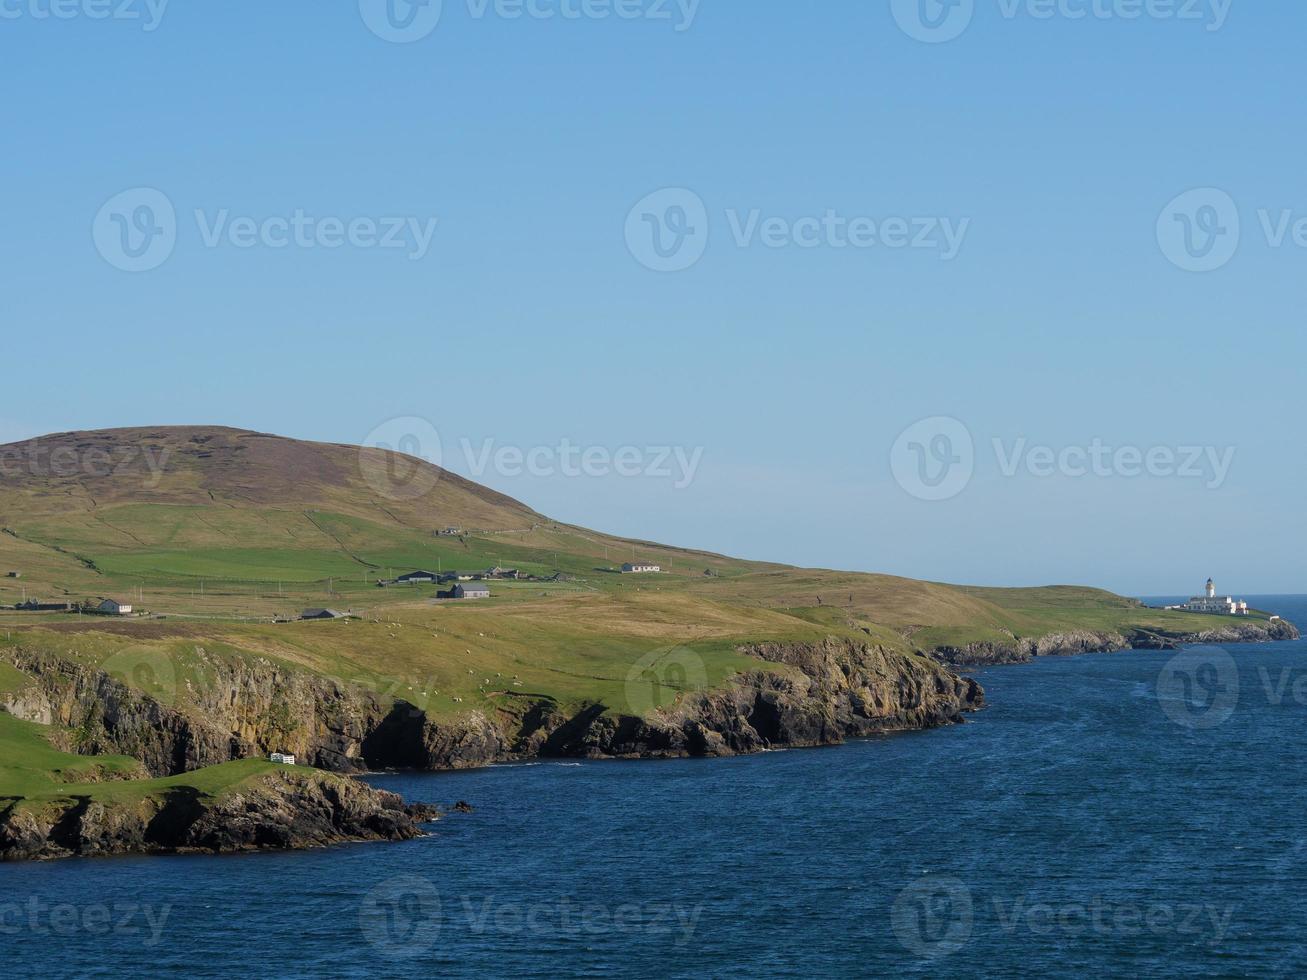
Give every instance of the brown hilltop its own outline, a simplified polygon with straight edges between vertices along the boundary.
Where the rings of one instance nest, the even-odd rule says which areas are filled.
[[[132,503],[272,508],[321,508],[364,518],[426,528],[442,523],[486,529],[524,528],[544,519],[521,503],[420,459],[384,450],[306,441],[221,426],[160,426],[60,433],[0,446],[0,519],[11,513],[48,516]]]

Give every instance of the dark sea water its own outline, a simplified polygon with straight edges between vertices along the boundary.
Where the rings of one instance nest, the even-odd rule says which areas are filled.
[[[730,760],[522,765],[462,774],[379,777],[375,782],[419,801],[473,801],[476,813],[443,820],[434,836],[406,844],[353,846],[324,852],[246,857],[125,859],[0,866],[0,964],[5,976],[135,976],[168,972],[196,976],[1032,976],[1303,976],[1307,963],[1307,643],[1183,652],[1095,655],[978,671],[992,704],[965,726],[865,741],[834,749],[785,752]],[[1256,598],[1256,604],[1307,625],[1307,598]]]

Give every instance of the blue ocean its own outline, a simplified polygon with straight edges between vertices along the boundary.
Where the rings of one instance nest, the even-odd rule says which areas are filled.
[[[430,837],[405,844],[360,845],[320,852],[203,858],[136,858],[0,866],[0,964],[7,975],[135,977],[165,972],[205,977],[521,976],[525,977],[1038,976],[1218,977],[1307,975],[1307,643],[1082,656],[977,671],[990,705],[964,726],[868,740],[826,750],[799,750],[726,760],[526,764],[458,774],[381,776],[374,781],[413,800],[473,803],[475,813],[448,816]],[[1253,597],[1255,604],[1307,625],[1307,597]]]

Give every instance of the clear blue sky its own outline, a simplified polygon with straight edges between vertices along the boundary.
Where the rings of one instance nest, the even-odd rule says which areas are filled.
[[[834,0],[803,6],[772,0],[702,0],[688,26],[673,2],[670,20],[477,16],[479,0],[445,0],[440,24],[420,41],[390,44],[368,28],[356,1],[170,3],[158,24],[89,17],[96,0],[76,0],[71,19],[43,18],[51,0],[7,0],[0,28],[3,232],[0,236],[0,317],[5,339],[0,441],[69,429],[168,423],[220,423],[315,439],[357,443],[394,416],[429,418],[441,434],[445,465],[469,473],[459,440],[513,447],[703,447],[694,480],[485,473],[479,478],[556,517],[612,531],[759,558],[985,584],[1091,583],[1133,593],[1188,593],[1210,575],[1235,592],[1307,591],[1300,554],[1307,469],[1294,423],[1304,418],[1303,246],[1268,244],[1257,209],[1307,216],[1301,95],[1302,5],[1234,2],[1218,29],[1210,0],[1195,5],[1201,19],[1039,16],[1015,0],[977,0],[967,30],[947,43],[920,43],[899,28],[888,0]],[[951,261],[937,249],[738,246],[727,214],[762,217],[968,218],[965,240]],[[438,218],[429,251],[417,261],[398,249],[205,245],[204,229],[223,213],[236,217]],[[1006,473],[1001,457],[1024,436],[1027,445],[1235,448],[1226,478]],[[707,209],[707,252],[684,271],[655,273],[635,259],[623,235],[629,212],[643,196],[667,187],[692,189]],[[1243,237],[1231,262],[1209,273],[1182,271],[1158,244],[1159,215],[1178,194],[1212,186],[1237,202]],[[129,274],[102,257],[91,229],[106,201],[139,186],[160,190],[177,209],[176,248],[157,269]],[[922,500],[896,482],[890,451],[905,428],[935,415],[959,419],[975,442],[974,476],[949,500]]]

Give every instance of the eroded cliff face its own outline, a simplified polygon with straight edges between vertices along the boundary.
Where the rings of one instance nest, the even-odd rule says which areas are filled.
[[[830,745],[854,737],[955,723],[984,702],[979,686],[931,660],[849,640],[831,639],[819,644],[764,644],[742,651],[785,669],[778,673],[760,667],[717,690],[687,695],[672,708],[644,718],[613,713],[601,704],[567,710],[547,699],[524,700],[515,711],[472,711],[455,719],[434,719],[402,700],[384,706],[376,695],[261,661],[234,664],[219,656],[207,659],[204,685],[186,684],[183,710],[165,705],[103,672],[45,653],[14,651],[8,660],[36,681],[22,692],[0,696],[0,708],[21,718],[71,730],[65,749],[85,754],[118,753],[140,759],[153,776],[171,775],[282,749],[317,767],[342,773],[368,768],[462,769],[533,757],[660,757],[746,753],[782,746]]]
[[[1211,629],[1187,633],[1168,633],[1134,630],[1127,634],[1113,631],[1071,631],[1034,638],[1013,638],[1009,641],[996,642],[988,641],[957,647],[941,647],[931,652],[943,662],[958,667],[1023,663],[1042,656],[1060,656],[1099,652],[1116,652],[1134,649],[1168,650],[1196,644],[1215,645],[1223,644],[1275,642],[1300,639],[1299,629],[1283,619],[1265,623],[1216,620]]]
[[[1131,646],[1137,649],[1175,649],[1184,645],[1280,642],[1300,639],[1301,633],[1294,624],[1284,620],[1275,620],[1268,623],[1230,621],[1223,621],[1218,618],[1216,624],[1210,629],[1172,636],[1140,632],[1131,637]]]
[[[431,807],[407,805],[397,796],[353,779],[308,771],[265,773],[215,800],[201,797],[194,789],[176,789],[163,796],[132,803],[106,803],[78,796],[43,804],[11,803],[0,809],[0,860],[23,860],[136,853],[228,853],[264,849],[300,849],[353,841],[407,840],[422,835],[420,823],[434,820],[438,814]]]
[[[1072,655],[1095,652],[1115,652],[1131,649],[1130,639],[1118,632],[1078,630],[1052,634],[1036,638],[1012,638],[1007,641],[984,641],[957,647],[948,646],[935,649],[930,653],[945,663],[959,667],[1024,663],[1043,656]]]
[[[1076,631],[930,651],[937,661],[846,638],[830,638],[820,643],[763,643],[740,651],[781,669],[752,671],[715,690],[687,695],[670,708],[641,718],[597,704],[566,708],[546,698],[520,699],[509,709],[473,710],[454,719],[433,719],[409,703],[260,659],[200,654],[204,682],[184,681],[173,708],[103,672],[48,653],[14,650],[6,658],[36,681],[29,689],[0,696],[0,708],[18,717],[71,730],[65,749],[86,754],[124,754],[141,760],[151,775],[166,776],[284,749],[316,768],[345,773],[388,768],[462,769],[537,757],[660,757],[739,754],[777,747],[831,745],[849,738],[955,723],[984,704],[981,687],[946,667],[1024,662],[1036,657],[1140,649],[1166,649],[1192,643],[1218,644],[1297,639],[1298,629],[1283,620],[1268,624],[1219,621],[1209,630],[1185,635]]]
[[[734,755],[776,748],[837,744],[849,738],[957,723],[984,703],[980,686],[929,660],[849,640],[830,639],[820,644],[763,644],[740,651],[789,669],[779,673],[762,668],[737,677],[719,689],[687,695],[671,708],[642,717],[610,711],[599,703],[568,711],[549,701],[535,701],[518,714],[473,712],[454,721],[433,721],[402,704],[372,740],[397,747],[387,754],[399,764],[424,769],[467,768],[501,761],[548,757],[613,758],[655,758]]]
[[[849,640],[830,639],[820,644],[763,644],[743,650],[759,659],[791,668],[782,674],[760,670],[738,677],[726,688],[692,695],[671,708],[646,719],[602,714],[575,719],[552,731],[541,747],[542,754],[599,757],[725,756],[777,748],[834,745],[851,738],[960,723],[965,713],[981,708],[984,694],[978,684],[924,659]]]
[[[181,710],[125,684],[118,676],[52,654],[18,649],[6,659],[36,681],[34,685],[19,692],[0,696],[0,708],[20,718],[72,730],[64,749],[83,754],[121,754],[140,759],[153,776],[167,776],[275,751],[289,751],[310,766],[338,772],[365,770],[365,744],[392,710],[369,692],[258,660],[245,661],[198,652],[203,682],[183,678],[167,664],[148,664],[164,675],[172,696],[167,701],[186,706]]]

